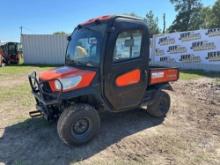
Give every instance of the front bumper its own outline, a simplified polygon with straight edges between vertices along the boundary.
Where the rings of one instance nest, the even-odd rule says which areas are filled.
[[[55,92],[47,91],[43,88],[45,83],[48,83],[45,81],[40,81],[38,77],[37,76],[36,72],[32,72],[28,77],[30,85],[32,90],[32,94],[34,95],[36,101],[36,105],[37,111],[38,111],[44,114],[44,116],[48,116],[49,115],[49,111],[48,107],[53,105],[54,106],[59,106],[61,103],[61,97],[63,90],[63,86],[60,80],[59,79],[49,80],[52,81],[58,80],[58,82],[60,82],[61,89],[59,92]]]

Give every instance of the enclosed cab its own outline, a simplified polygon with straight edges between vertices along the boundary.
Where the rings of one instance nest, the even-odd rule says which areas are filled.
[[[87,142],[92,139],[99,129],[100,125],[100,120],[99,113],[105,111],[114,112],[118,112],[141,108],[145,109],[147,112],[156,117],[164,117],[168,111],[170,102],[168,94],[164,93],[162,89],[169,89],[169,82],[178,80],[179,73],[177,68],[162,68],[149,66],[149,35],[147,26],[144,21],[136,18],[124,16],[102,16],[80,24],[75,28],[72,34],[68,38],[69,43],[67,47],[65,61],[65,66],[42,72],[37,76],[36,72],[29,75],[29,79],[33,94],[36,100],[37,111],[30,112],[31,117],[42,116],[49,120],[54,120],[58,119],[57,127],[60,138],[67,144],[82,144]]]
[[[3,62],[7,64],[18,64],[19,62],[20,57],[22,53],[22,51],[21,44],[16,42],[8,42],[6,43],[5,43],[0,46],[2,51]]]

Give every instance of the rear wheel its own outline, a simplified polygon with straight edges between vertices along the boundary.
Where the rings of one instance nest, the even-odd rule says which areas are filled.
[[[87,104],[77,104],[74,106],[72,106],[66,109],[61,115],[58,121],[57,128],[59,136],[63,141],[65,143],[69,145],[79,145],[87,142],[93,138],[96,134],[100,127],[100,118],[98,112],[91,106]]]
[[[165,117],[168,111],[169,111],[170,105],[170,98],[169,94],[163,91],[160,91],[154,100],[154,102],[150,105],[148,105],[147,110],[147,111],[151,116],[158,117]]]

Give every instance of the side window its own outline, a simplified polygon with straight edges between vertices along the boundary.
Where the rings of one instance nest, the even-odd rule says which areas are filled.
[[[131,59],[135,58],[140,56],[141,47],[142,37],[142,32],[139,30],[135,30],[137,31],[133,31],[123,32],[119,34],[117,40],[116,39],[116,44],[114,50],[113,61],[116,62]]]

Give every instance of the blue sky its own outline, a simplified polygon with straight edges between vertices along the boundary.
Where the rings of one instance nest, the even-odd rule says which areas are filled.
[[[105,1],[101,0],[58,0],[0,0],[0,40],[3,41],[20,41],[19,26],[24,26],[23,33],[28,34],[48,34],[58,31],[64,31],[70,33],[76,25],[89,19],[93,17],[104,15],[113,14],[120,14],[133,12],[141,16],[145,16],[147,11],[151,10],[159,17],[160,21],[160,27],[162,27],[162,17],[163,13],[166,13],[168,26],[171,24],[175,17],[175,13],[173,5],[168,0],[109,0]],[[214,4],[215,0],[202,0],[203,4],[206,6]]]

